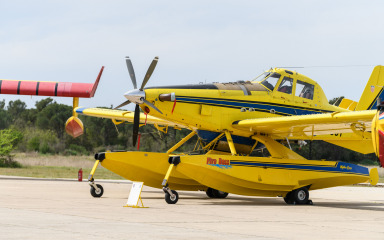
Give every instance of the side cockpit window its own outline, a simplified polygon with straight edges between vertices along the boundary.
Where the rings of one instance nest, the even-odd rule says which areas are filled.
[[[272,91],[275,87],[277,83],[281,76],[280,74],[276,73],[268,73],[267,77],[261,83],[262,85]]]
[[[314,89],[314,85],[298,80],[297,81],[296,87],[296,91],[295,95],[299,97],[308,99],[313,100]]]
[[[292,94],[293,80],[293,79],[288,77],[284,77],[278,89],[279,92],[282,92],[288,94]]]

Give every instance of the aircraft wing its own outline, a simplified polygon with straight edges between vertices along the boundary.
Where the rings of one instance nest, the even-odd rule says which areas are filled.
[[[310,137],[316,136],[317,140],[323,140],[318,135],[322,135],[326,136],[332,134],[355,133],[362,136],[366,132],[371,132],[371,122],[377,111],[375,110],[368,110],[366,111],[336,112],[332,113],[308,115],[292,116],[267,118],[242,120],[234,122],[232,125],[236,129],[271,135],[274,138],[304,139]]]
[[[117,121],[122,121],[133,122],[134,120],[134,111],[117,110],[102,108],[89,108],[79,107],[74,109],[74,110],[77,114],[95,117],[111,119]],[[168,121],[148,115],[146,117],[144,113],[140,113],[140,123],[144,124],[146,120],[147,125],[148,124],[155,124],[163,126],[177,127],[182,128],[186,128],[185,126],[177,124],[173,122]]]
[[[96,90],[102,74],[104,67],[103,65],[100,71],[96,80],[94,83],[85,83],[63,82],[36,81],[22,80],[10,80],[0,79],[0,94],[23,95],[49,96],[56,97],[71,97],[90,98],[94,96]]]

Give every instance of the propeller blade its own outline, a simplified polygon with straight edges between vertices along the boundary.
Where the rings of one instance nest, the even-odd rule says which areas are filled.
[[[153,72],[157,64],[159,58],[156,56],[149,67],[143,81],[141,86],[140,89],[142,91],[147,83]]]
[[[136,146],[136,144],[138,136],[140,120],[140,108],[138,104],[136,104],[134,116],[133,131],[133,146]]]
[[[122,107],[131,103],[128,99],[127,101],[126,101],[114,108],[112,109],[118,109]]]
[[[127,55],[126,59],[126,63],[130,77],[132,81],[134,88],[135,89],[137,89],[137,84],[135,76],[135,74],[132,63],[129,57]]]
[[[142,97],[142,101],[157,111],[162,114],[163,114],[159,109],[150,102],[143,98]]]

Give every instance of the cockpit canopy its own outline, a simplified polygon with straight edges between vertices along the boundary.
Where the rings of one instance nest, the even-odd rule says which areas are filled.
[[[320,87],[311,79],[301,74],[292,71],[276,68],[263,73],[256,78],[250,81],[241,81],[225,83],[198,84],[180,85],[172,86],[150,87],[144,89],[150,89],[154,88],[161,89],[190,89],[213,90],[220,90],[224,93],[227,90],[238,90],[242,91],[244,95],[252,95],[252,92],[270,92],[286,94],[284,99],[288,99],[290,95],[295,94],[294,96],[298,98],[302,98],[303,101],[314,99],[315,89],[316,86],[316,93],[320,95],[316,98],[326,101],[326,98]],[[240,94],[238,93],[230,93],[228,92],[224,94]]]

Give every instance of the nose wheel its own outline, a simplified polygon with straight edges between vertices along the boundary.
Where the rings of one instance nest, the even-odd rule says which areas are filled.
[[[103,195],[104,191],[102,186],[100,184],[96,184],[94,181],[93,177],[89,182],[90,188],[90,193],[93,197],[98,198],[99,198]]]
[[[98,198],[99,198],[103,195],[104,191],[102,186],[100,184],[96,184],[93,177],[97,167],[100,162],[101,161],[105,159],[105,154],[103,153],[99,153],[101,154],[96,154],[95,157],[96,160],[94,165],[88,178],[89,184],[91,188],[90,189],[90,193],[93,197]]]
[[[104,192],[103,187],[99,184],[94,184],[96,185],[96,189],[95,187],[91,185],[90,192],[92,196],[96,198],[100,198],[103,194]]]
[[[175,167],[180,163],[180,156],[173,156],[169,158],[168,161],[170,164],[170,165],[167,172],[165,177],[162,183],[164,194],[165,192],[165,201],[169,204],[176,204],[179,198],[178,193],[174,190],[169,189],[168,180],[173,169]]]
[[[165,195],[165,201],[169,204],[176,204],[179,198],[178,193],[174,190],[170,190],[169,187],[167,191],[167,189],[164,189]],[[170,191],[171,193],[168,192]]]

